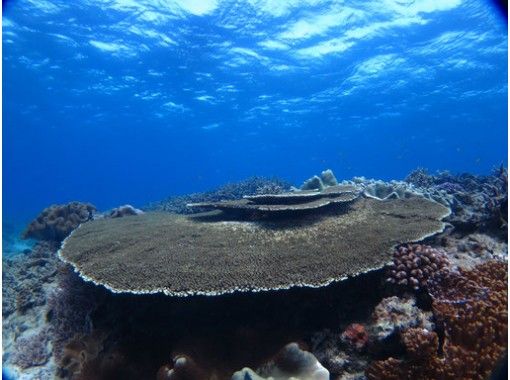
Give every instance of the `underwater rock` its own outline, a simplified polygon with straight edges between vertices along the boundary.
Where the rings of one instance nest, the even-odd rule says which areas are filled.
[[[329,373],[318,361],[312,353],[302,350],[297,343],[289,343],[279,352],[273,360],[266,364],[258,370],[258,374],[249,368],[245,368],[237,372],[232,376],[232,380],[273,380],[329,380]]]
[[[55,241],[59,242],[66,238],[71,232],[82,223],[92,219],[93,213],[96,209],[93,205],[86,203],[74,202],[62,205],[53,205],[43,210],[39,216],[31,222],[23,234],[23,238],[28,239]]]
[[[209,379],[209,376],[189,357],[184,355],[180,355],[173,358],[173,366],[165,365],[160,368],[157,374],[157,380],[202,380]]]
[[[120,206],[116,208],[112,209],[108,215],[111,218],[126,217],[124,216],[138,215],[143,213],[143,211],[135,208],[128,204],[126,205]]]
[[[434,317],[437,322],[435,331],[424,328],[410,328],[401,333],[401,340],[405,348],[405,356],[401,358],[391,357],[387,359],[373,362],[366,372],[367,379],[402,379],[406,378],[435,379],[486,379],[507,349],[507,300],[507,266],[505,262],[489,261],[470,270],[459,269],[459,272],[450,272],[437,278],[429,285]],[[442,338],[440,346],[439,341],[440,334]]]
[[[333,211],[328,215],[317,218],[304,218],[288,219],[269,223],[228,221],[188,217],[164,213],[150,213],[124,218],[96,220],[83,224],[65,240],[59,253],[60,258],[73,266],[82,278],[104,286],[115,292],[142,293],[163,293],[176,296],[187,296],[195,294],[214,295],[239,291],[256,291],[291,288],[297,286],[318,287],[381,267],[390,261],[390,254],[395,244],[419,240],[443,230],[445,224],[441,221],[450,211],[437,203],[420,198],[384,201],[369,199],[359,199],[351,205],[348,211]]]
[[[450,265],[449,261],[445,252],[426,245],[416,244],[408,244],[397,248],[394,252],[393,257],[393,262],[389,268],[387,281],[390,283],[409,287],[415,290],[422,288],[426,288],[429,279],[438,274],[447,271]]]

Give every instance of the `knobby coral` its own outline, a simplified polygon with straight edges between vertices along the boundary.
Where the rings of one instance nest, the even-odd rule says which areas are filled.
[[[391,283],[411,287],[416,290],[420,288],[425,288],[430,278],[436,274],[446,273],[449,263],[446,253],[440,250],[426,245],[418,244],[409,244],[398,247],[394,252],[393,257],[393,262],[389,269],[389,274],[387,281]]]
[[[43,210],[39,216],[31,222],[23,234],[23,238],[28,239],[32,239],[54,241],[61,241],[67,237],[70,233],[82,223],[92,219],[93,213],[96,209],[93,205],[87,203],[75,202],[62,205],[53,205]]]
[[[391,357],[385,360],[374,362],[366,372],[368,379],[406,379],[410,378],[425,379],[486,379],[507,348],[507,271],[505,262],[489,261],[470,270],[461,270],[438,276],[429,284],[433,311],[437,322],[436,331],[420,328],[411,328],[402,333],[401,338],[406,350],[406,357],[398,359]]]

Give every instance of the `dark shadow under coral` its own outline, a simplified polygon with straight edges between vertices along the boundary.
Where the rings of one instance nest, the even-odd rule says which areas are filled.
[[[299,288],[282,291],[255,293],[234,294],[211,297],[201,296],[185,298],[173,298],[160,295],[115,295],[104,290],[100,296],[100,304],[92,315],[94,330],[109,332],[101,343],[101,353],[82,364],[81,375],[73,377],[80,379],[155,379],[157,371],[163,364],[170,363],[173,355],[184,354],[190,357],[209,374],[216,375],[218,379],[229,379],[233,372],[247,366],[255,368],[269,359],[288,342],[295,341],[307,344],[311,333],[326,328],[337,330],[342,323],[367,318],[374,306],[382,298],[377,285],[381,277],[381,270],[319,289]]]

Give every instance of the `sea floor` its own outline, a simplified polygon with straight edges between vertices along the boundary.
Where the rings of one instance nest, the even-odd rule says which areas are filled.
[[[114,294],[103,287],[86,282],[57,257],[60,242],[40,240],[27,245],[16,238],[18,230],[4,231],[3,280],[3,375],[10,379],[231,379],[262,379],[269,378],[330,379],[452,378],[462,370],[464,378],[483,379],[505,360],[507,328],[507,182],[505,169],[484,177],[443,173],[432,175],[418,169],[403,181],[386,182],[357,178],[348,182],[359,185],[367,195],[383,199],[391,195],[405,197],[415,192],[448,206],[452,211],[444,231],[415,244],[397,247],[389,266],[319,288],[295,288],[287,290],[178,298],[161,295]],[[185,203],[237,198],[247,194],[285,191],[289,187],[283,181],[257,179],[227,186],[215,192],[170,198],[147,206],[144,211],[188,212]]]

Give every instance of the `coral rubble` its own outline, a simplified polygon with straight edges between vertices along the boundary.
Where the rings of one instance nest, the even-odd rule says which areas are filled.
[[[86,203],[72,202],[64,205],[54,205],[44,209],[38,217],[31,222],[23,234],[24,239],[32,238],[31,239],[54,241],[60,242],[64,239],[76,228],[82,223],[92,219],[93,213],[96,209],[93,205]]]

